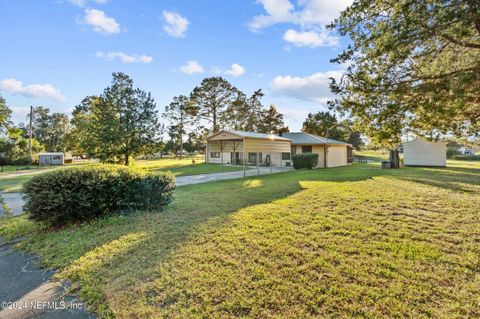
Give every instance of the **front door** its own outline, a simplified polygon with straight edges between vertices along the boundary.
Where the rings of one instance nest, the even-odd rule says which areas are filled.
[[[237,165],[241,164],[240,153],[238,152],[231,152],[231,163],[235,165]]]

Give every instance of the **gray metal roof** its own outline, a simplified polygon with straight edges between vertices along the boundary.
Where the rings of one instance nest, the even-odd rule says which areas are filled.
[[[285,137],[281,137],[277,135],[273,134],[264,133],[250,132],[246,131],[228,130],[222,130],[222,131],[209,137],[210,138],[222,132],[225,132],[244,137],[254,138],[276,140],[282,140],[289,141],[290,139]]]
[[[327,144],[332,145],[351,145],[351,144],[344,142],[315,135],[307,133],[301,132],[296,132],[294,133],[283,133],[282,136],[287,138],[291,140],[293,145],[323,145]]]

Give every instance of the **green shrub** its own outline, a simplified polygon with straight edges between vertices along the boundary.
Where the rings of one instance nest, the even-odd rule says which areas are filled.
[[[166,205],[171,202],[175,185],[175,177],[170,172],[151,172],[130,167],[111,165],[94,165],[90,166],[77,167],[54,170],[35,176],[25,183],[24,188],[26,203],[24,209],[34,220],[43,220],[57,225],[88,220],[106,214],[124,210],[145,209],[156,209]]]
[[[455,155],[451,157],[451,158],[455,160],[459,160],[476,161],[480,161],[480,155]]]
[[[300,154],[296,154],[293,158],[293,167],[296,169],[300,169],[304,168],[311,169],[317,166],[318,160],[318,154],[314,153],[304,153]]]

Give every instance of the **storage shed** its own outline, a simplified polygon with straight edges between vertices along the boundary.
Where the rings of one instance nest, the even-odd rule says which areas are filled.
[[[40,153],[38,154],[39,160],[39,165],[44,165],[42,166],[49,165],[64,165],[64,153],[58,152],[49,152],[47,153]]]
[[[446,167],[446,142],[441,141],[435,142],[429,142],[422,138],[417,138],[413,140],[403,143],[404,165],[407,166],[415,166],[438,167]]]

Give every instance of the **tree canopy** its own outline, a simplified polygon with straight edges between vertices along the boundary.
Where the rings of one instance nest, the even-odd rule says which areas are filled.
[[[10,118],[12,111],[7,105],[5,100],[1,95],[0,98],[0,131],[6,131],[11,123]]]
[[[67,136],[70,129],[70,121],[67,114],[51,112],[49,108],[41,106],[33,107],[32,118],[32,135],[44,146],[46,151],[53,152],[64,151],[67,146]],[[24,126],[25,135],[28,136],[28,127]],[[27,115],[27,123],[29,120],[29,115]]]
[[[261,117],[258,129],[258,131],[266,133],[273,133],[277,134],[290,131],[285,125],[284,120],[284,115],[279,112],[273,103],[268,109],[262,110]]]
[[[332,79],[331,90],[340,96],[330,104],[343,113],[350,114],[372,140],[379,144],[390,145],[398,143],[402,134],[407,130],[431,138],[439,134],[453,133],[459,136],[478,135],[480,126],[480,95],[478,91],[480,84],[480,2],[476,0],[357,0],[334,21],[330,27],[351,38],[353,43],[336,57],[333,61],[347,66],[345,74],[339,82]]]
[[[194,88],[191,94],[191,99],[196,107],[198,108],[198,117],[201,119],[211,123],[211,132],[217,132],[227,123],[227,110],[237,100],[238,94],[238,90],[226,80],[221,77],[210,77],[203,80],[200,85]]]
[[[79,147],[85,150],[89,156],[98,158],[103,162],[115,162],[122,161],[125,165],[129,165],[131,157],[142,154],[147,154],[155,151],[158,147],[162,130],[155,103],[150,93],[134,88],[132,79],[123,73],[113,73],[113,78],[111,86],[106,88],[100,97],[88,97],[74,109],[74,136],[85,135],[80,140]]]
[[[357,149],[364,144],[361,137],[361,133],[356,130],[353,123],[349,120],[345,120],[339,121],[335,115],[328,112],[323,112],[321,111],[314,114],[310,113],[305,120],[302,127],[302,131],[308,133],[341,141],[347,142]]]
[[[180,159],[183,155],[184,137],[186,133],[187,127],[193,125],[198,112],[198,108],[187,96],[181,95],[173,98],[173,100],[170,104],[165,107],[165,111],[162,116],[170,122],[169,130],[169,134],[171,138],[175,140],[180,149]]]

